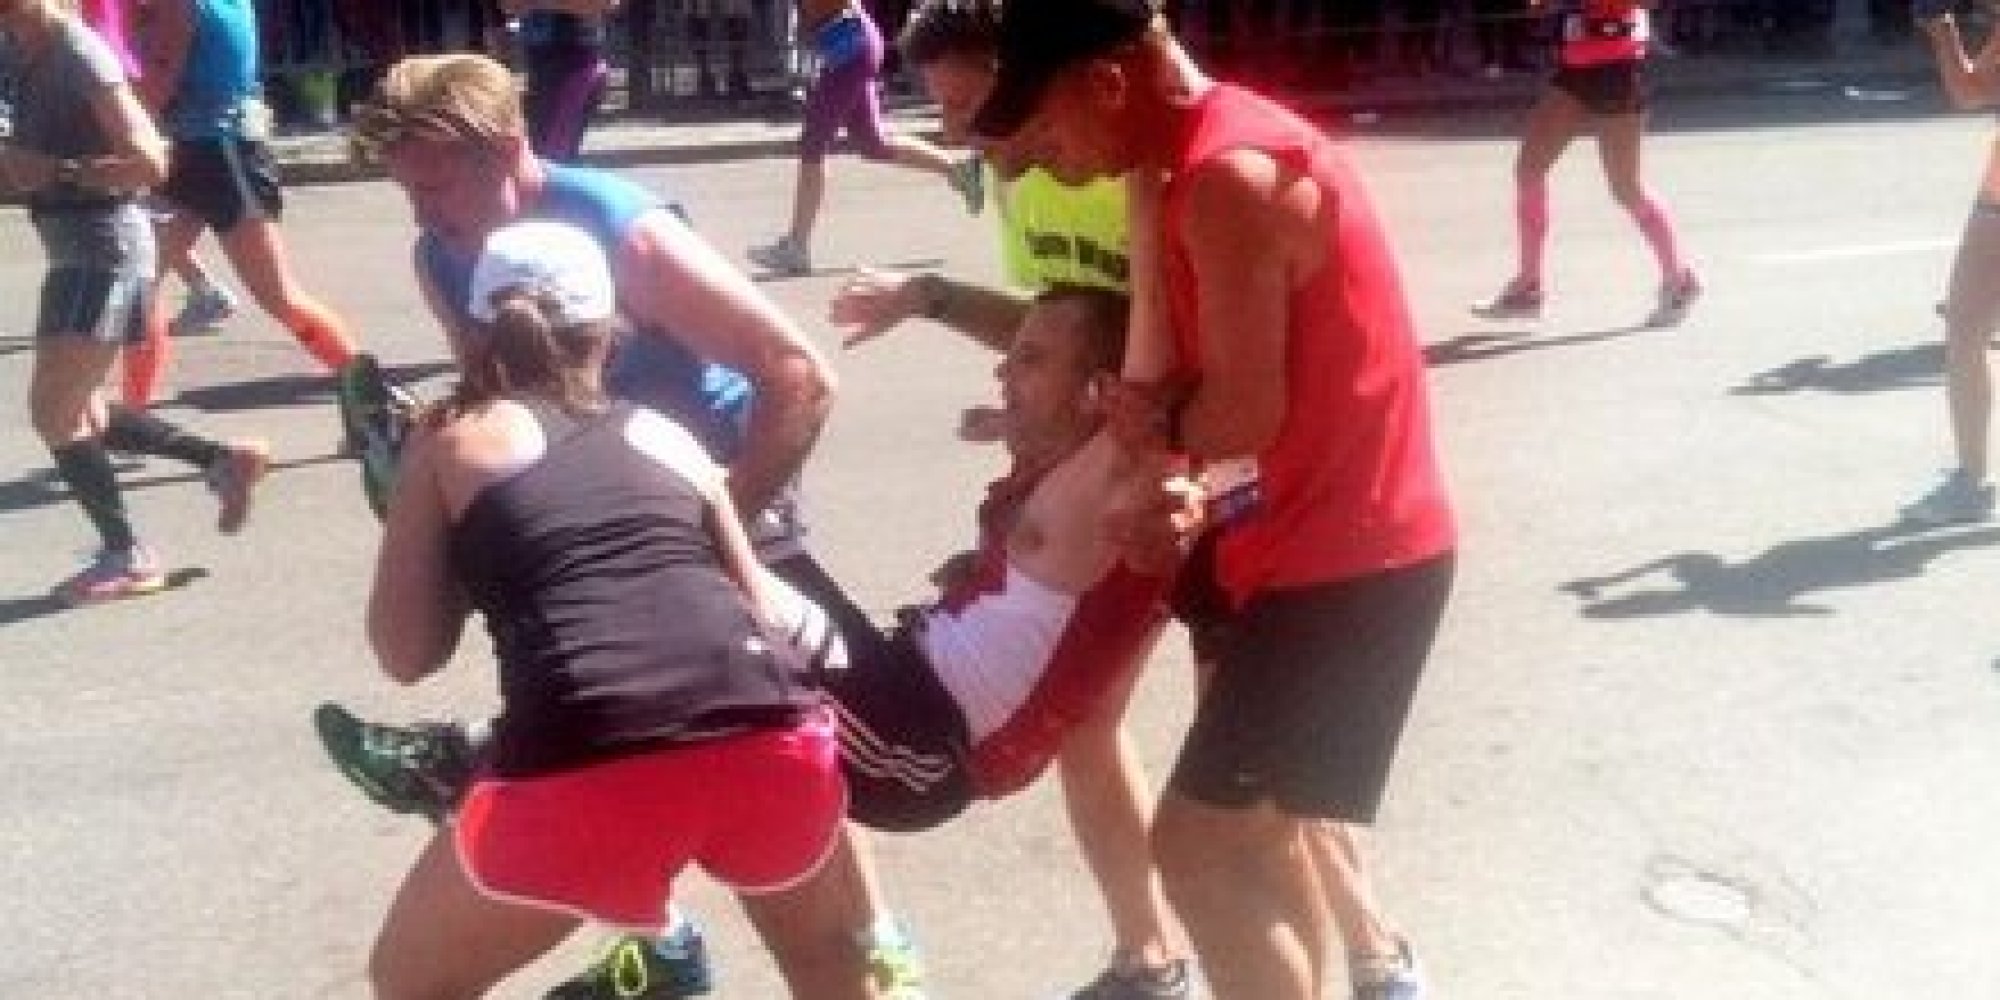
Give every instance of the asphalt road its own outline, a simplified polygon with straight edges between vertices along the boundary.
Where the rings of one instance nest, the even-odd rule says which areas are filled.
[[[1652,181],[1675,209],[1711,292],[1680,331],[1636,330],[1654,289],[1645,247],[1605,195],[1587,144],[1559,169],[1550,315],[1536,327],[1483,324],[1462,311],[1506,276],[1512,249],[1507,118],[1374,122],[1354,143],[1396,236],[1433,364],[1436,405],[1464,529],[1460,584],[1400,762],[1376,849],[1383,894],[1408,926],[1444,999],[2000,997],[2000,956],[1990,944],[2000,898],[2000,691],[1990,585],[2000,567],[2000,526],[1911,534],[1889,524],[1947,459],[1934,304],[1988,139],[1986,120],[1929,116],[1927,102],[1855,102],[1831,91],[1678,107],[1647,151]],[[38,251],[19,214],[0,216],[0,398],[18,401],[0,433],[0,954],[0,998],[363,997],[362,962],[379,913],[425,830],[366,806],[320,761],[306,717],[329,697],[386,717],[483,713],[492,703],[481,639],[439,680],[406,692],[378,677],[358,628],[375,533],[350,466],[329,456],[338,434],[326,389],[288,338],[261,316],[183,343],[166,414],[218,432],[267,434],[282,460],[245,535],[216,537],[210,500],[184,471],[152,461],[127,476],[139,525],[190,578],[169,596],[82,612],[59,612],[40,596],[87,548],[88,529],[45,478],[46,460],[23,418]],[[969,537],[969,509],[999,459],[953,440],[956,410],[989,397],[990,358],[934,328],[920,326],[840,359],[844,394],[807,479],[818,549],[865,605],[883,610],[920,593],[922,572]],[[1054,997],[1095,973],[1109,936],[1046,787],[936,833],[880,843],[890,891],[925,943],[938,998]],[[407,278],[408,216],[392,188],[367,184],[296,189],[287,223],[299,268],[389,362],[434,377],[442,351]],[[941,264],[959,275],[997,274],[989,221],[966,218],[947,189],[882,167],[837,165],[814,277],[765,286],[827,341],[823,303],[845,269],[865,263]],[[790,169],[783,160],[632,171],[690,202],[704,230],[733,253],[781,223]],[[776,997],[771,971],[725,897],[693,878],[686,895],[709,923],[727,997]],[[1151,668],[1132,721],[1156,774],[1165,767],[1188,704],[1186,656],[1173,638]],[[504,995],[532,998],[589,949],[583,940],[521,977]]]

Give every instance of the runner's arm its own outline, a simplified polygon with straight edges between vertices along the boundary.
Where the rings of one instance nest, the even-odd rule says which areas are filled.
[[[156,116],[170,104],[179,86],[194,32],[192,5],[195,0],[151,0],[148,6],[141,58],[143,74],[136,86],[143,105]]]
[[[1185,452],[1202,459],[1215,460],[1257,454],[1277,438],[1287,405],[1286,348],[1294,255],[1288,236],[1310,222],[1295,217],[1284,199],[1278,164],[1266,154],[1245,149],[1198,167],[1189,175],[1188,211],[1182,221],[1181,244],[1186,246],[1200,300],[1197,338],[1201,355],[1200,380],[1171,423]]]
[[[730,491],[745,517],[761,512],[801,468],[830,410],[837,380],[825,357],[789,317],[745,276],[677,218],[663,209],[648,213],[634,229],[614,266],[627,315],[640,326],[674,330],[697,356],[736,369],[750,380],[756,392],[742,451],[729,469]]]
[[[81,159],[78,182],[84,186],[112,190],[127,190],[151,188],[165,181],[169,163],[168,146],[129,85],[121,82],[98,90],[91,95],[92,111],[103,134],[112,137],[118,151],[108,155]]]
[[[447,663],[459,640],[467,614],[466,600],[450,575],[447,548],[449,520],[439,478],[441,441],[438,429],[427,425],[416,432],[401,457],[401,467],[385,520],[367,611],[367,626],[370,642],[385,674],[402,684],[414,684]]]
[[[918,317],[927,318],[961,334],[990,349],[1005,352],[1029,305],[1023,298],[1003,291],[957,281],[939,274],[865,270],[842,286],[829,305],[829,320],[841,335],[844,347],[852,348],[880,336],[906,320]]]

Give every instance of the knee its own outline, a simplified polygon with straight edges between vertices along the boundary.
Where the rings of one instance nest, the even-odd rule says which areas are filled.
[[[66,394],[30,392],[28,407],[31,427],[41,441],[48,447],[56,447],[73,442],[84,436],[84,409],[69,400]]]
[[[1618,205],[1629,213],[1638,214],[1648,210],[1651,203],[1644,189],[1637,183],[1612,183],[1609,187],[1609,192],[1612,198]]]

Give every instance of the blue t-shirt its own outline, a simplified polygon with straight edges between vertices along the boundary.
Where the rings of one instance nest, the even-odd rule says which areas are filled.
[[[162,121],[169,138],[187,140],[252,137],[257,107],[260,94],[258,32],[253,0],[190,0],[192,32],[181,76]]]

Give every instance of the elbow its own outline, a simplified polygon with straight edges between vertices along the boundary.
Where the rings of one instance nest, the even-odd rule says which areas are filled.
[[[168,178],[170,167],[168,147],[165,143],[155,143],[142,149],[139,156],[140,186],[146,188],[155,188],[164,184]]]
[[[838,391],[837,377],[829,366],[816,355],[801,351],[790,356],[779,368],[779,388],[781,396],[789,402],[794,412],[803,420],[809,420],[812,426],[817,427],[822,424],[830,413]]]

